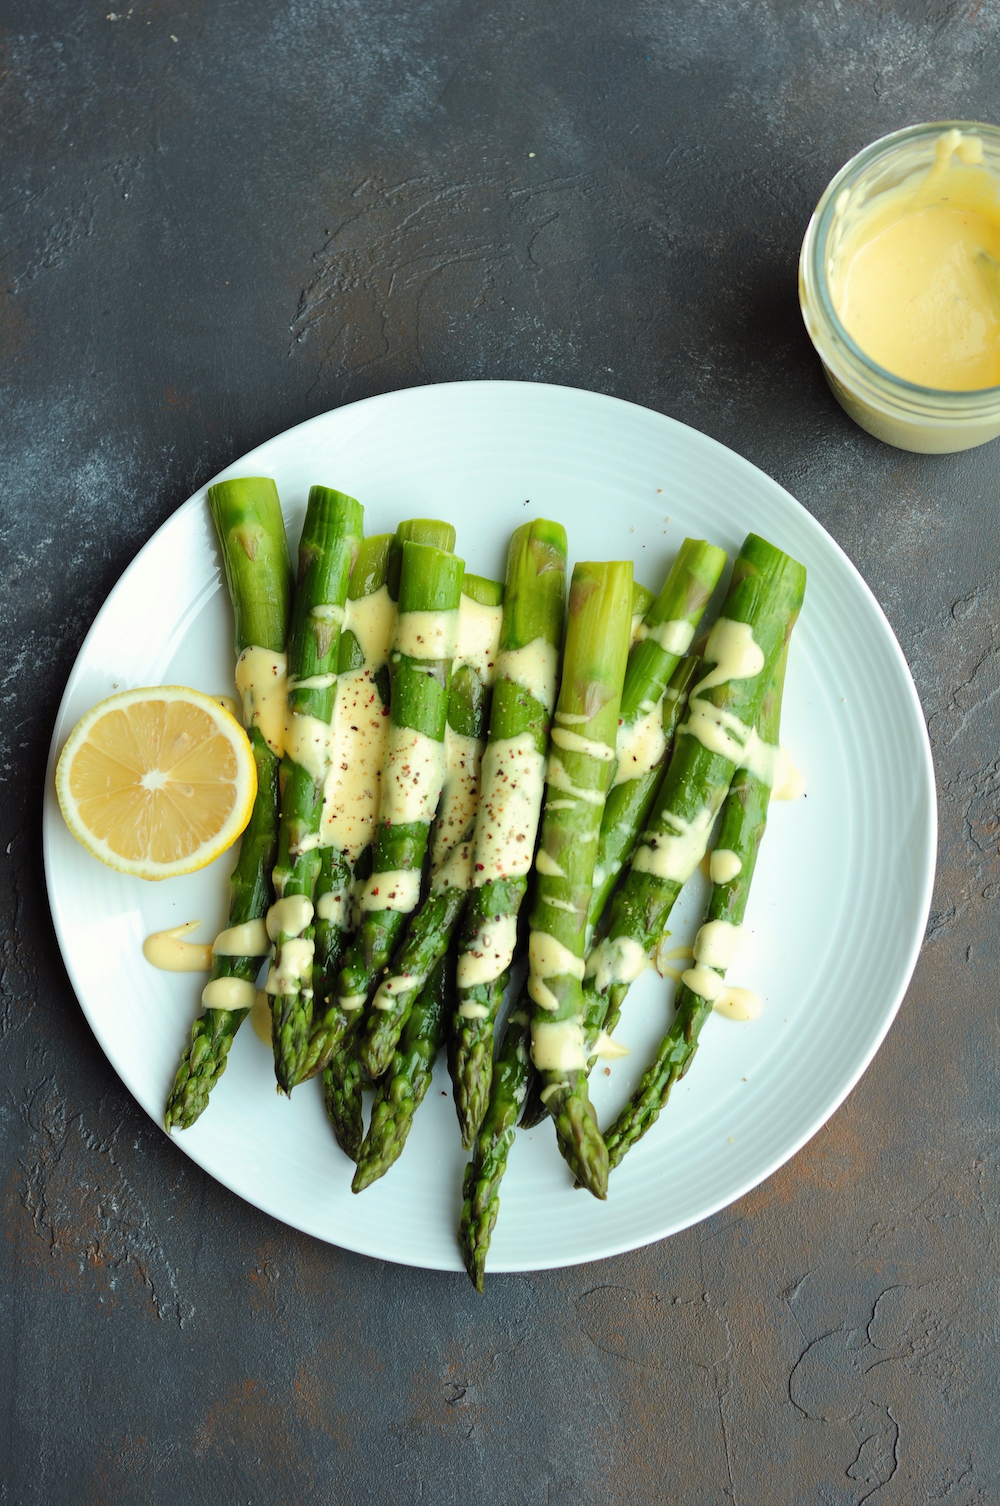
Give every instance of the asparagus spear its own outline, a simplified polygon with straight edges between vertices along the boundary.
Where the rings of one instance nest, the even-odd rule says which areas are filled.
[[[377,1087],[369,1130],[357,1157],[357,1169],[352,1182],[352,1189],[356,1194],[385,1174],[399,1157],[405,1145],[415,1114],[431,1083],[435,1061],[446,1031],[448,998],[453,981],[454,962],[447,950],[438,959],[411,1009],[392,1057],[391,1065]]]
[[[231,880],[228,935],[218,938],[224,947],[252,945],[250,926],[262,937],[262,920],[272,899],[270,876],[277,844],[278,810],[278,771],[284,715],[285,650],[291,601],[291,566],[277,491],[272,479],[249,477],[220,482],[209,489],[208,503],[218,534],[234,613],[238,684],[242,680],[244,715],[257,769],[258,792]],[[262,955],[214,950],[211,979],[203,995],[203,1011],[192,1026],[191,1041],[180,1062],[165,1111],[166,1129],[190,1127],[207,1105],[209,1092],[224,1070],[232,1038],[251,1008]],[[266,937],[257,940],[256,951],[261,954],[267,951]]]
[[[629,641],[632,565],[629,561],[574,566],[564,664],[546,779],[546,801],[536,871],[535,901],[530,919],[529,992],[534,1005],[531,1056],[545,1083],[542,1096],[555,1123],[560,1150],[579,1180],[600,1199],[606,1196],[607,1156],[588,1095],[583,989],[586,926],[601,819],[611,775]]]
[[[689,688],[699,670],[701,660],[696,655],[680,660],[661,701],[665,746],[659,778],[648,791],[639,791],[634,804],[625,809],[612,806],[610,795],[605,806],[595,868],[595,881],[588,918],[588,936],[599,920],[615,882],[616,873],[606,871],[608,866],[603,860],[609,848],[609,832],[624,863],[631,857],[632,847],[645,821],[674,745],[678,727],[686,709]],[[607,997],[585,990],[585,1029],[588,1051],[592,1050],[602,1029],[613,1029],[606,1019]],[[542,1083],[533,1070],[529,1077],[524,1110],[520,1122],[522,1128],[532,1128],[545,1117],[546,1109],[540,1098]],[[628,848],[621,842],[620,824],[626,813],[634,824]],[[605,868],[604,878],[598,886],[597,875],[600,868]],[[596,1056],[588,1059],[588,1070],[592,1069]],[[632,814],[637,806],[640,812],[637,817]]]
[[[452,662],[457,640],[458,610],[464,566],[461,560],[431,546],[407,542],[403,546],[397,626],[390,661],[393,669],[390,738],[374,847],[373,870],[361,898],[362,922],[338,976],[336,1002],[328,1013],[327,1049],[332,1054],[346,1034],[355,1030],[372,984],[387,963],[419,898],[423,862],[444,776],[443,748]]]
[[[458,1237],[467,1271],[477,1290],[482,1293],[486,1258],[499,1210],[499,1189],[516,1131],[517,1117],[524,1099],[532,1069],[529,1055],[530,1037],[530,1004],[521,1000],[509,1017],[494,1068],[488,1106],[475,1140],[473,1157],[465,1171],[463,1183],[463,1205]]]
[[[395,618],[395,605],[388,592],[387,575],[392,534],[372,536],[362,542],[348,586],[346,619],[340,637],[335,715],[336,733],[334,762],[324,788],[319,872],[315,892],[314,996],[322,1000],[335,979],[348,932],[348,908],[355,863],[373,833],[388,725],[389,685],[387,664]],[[302,1072],[307,1076],[312,1040]]]
[[[565,605],[566,534],[561,525],[537,519],[516,529],[508,550],[503,622],[487,749],[483,760],[482,793],[474,840],[472,882],[461,930],[457,968],[457,1006],[452,1023],[450,1067],[464,1146],[470,1147],[488,1102],[493,1058],[493,1029],[515,947],[518,913],[527,888],[543,792],[543,774],[550,720],[556,692],[557,665]]]
[[[362,544],[348,588],[347,620],[341,637],[337,694],[337,740],[335,761],[324,791],[321,862],[316,894],[316,952],[313,987],[325,1013],[327,997],[335,982],[349,931],[350,895],[364,854],[368,853],[378,811],[382,769],[389,728],[389,656],[397,609],[388,587],[389,560],[400,547],[389,533],[371,537]],[[324,1100],[339,1143],[353,1158],[358,1152],[363,1136],[361,1070],[353,1050],[334,1057],[323,1070]],[[316,1074],[324,1041],[322,1019],[313,1029],[299,1080]]]
[[[697,1048],[700,1031],[721,991],[721,981],[733,956],[745,912],[761,839],[765,831],[779,735],[781,703],[788,644],[780,655],[757,718],[751,755],[737,772],[724,805],[718,841],[713,856],[713,884],[703,924],[694,945],[695,965],[683,974],[672,1023],[637,1088],[605,1137],[612,1168],[656,1121],[674,1083],[687,1072]]]
[[[340,1014],[335,987],[349,928],[351,885],[371,874],[371,842],[375,832],[389,732],[390,683],[387,666],[396,624],[396,608],[404,542],[420,543],[450,551],[456,538],[453,526],[439,520],[413,519],[400,523],[394,536],[381,536],[364,544],[349,586],[348,625],[343,638],[337,699],[344,701],[338,738],[338,760],[324,792],[323,835],[332,852],[321,868],[320,891],[331,896],[320,904],[330,915],[330,928],[325,942],[324,973],[318,989],[325,1008],[314,1026],[301,1071],[301,1080],[326,1069],[334,1055]],[[352,1066],[353,1042],[350,1055],[334,1064],[333,1071],[341,1086],[328,1089],[328,1104],[350,1103],[345,1124],[360,1123],[360,1075]]]
[[[676,748],[627,877],[613,899],[608,936],[593,949],[587,967],[588,1018],[602,1007],[596,996],[607,996],[609,1017],[616,1019],[623,999],[659,941],[680,890],[705,853],[714,821],[743,754],[773,669],[798,615],[805,587],[805,568],[753,533],[747,537],[735,565],[723,611],[709,635],[703,662],[708,671],[691,691],[686,719],[679,729]]]
[[[275,1071],[280,1090],[289,1094],[298,1078],[312,1022],[314,936],[313,895],[321,863],[319,848],[323,793],[333,754],[333,719],[341,626],[344,620],[348,582],[362,539],[363,509],[354,499],[324,486],[311,487],[298,553],[298,576],[289,637],[287,707],[278,854],[273,874],[276,901],[268,913],[267,930],[276,947],[265,990],[271,996]]]
[[[471,874],[472,833],[478,804],[480,767],[488,724],[491,693],[499,644],[503,590],[502,584],[467,574],[464,578],[459,613],[458,641],[450,685],[445,746],[446,770],[433,841],[431,891],[412,920],[406,941],[390,975],[384,977],[373,999],[359,1047],[360,1061],[372,1079],[379,1079],[389,1066],[402,1028],[432,969],[447,949],[464,907]]]
[[[665,771],[668,736],[666,723],[676,711],[678,698],[687,692],[695,661],[688,660],[676,685],[671,679],[689,648],[726,562],[725,552],[704,541],[687,538],[684,542],[658,596],[649,606],[636,635],[626,671],[616,743],[616,772],[602,818],[589,919],[594,926],[603,912],[611,892],[645,822]]]

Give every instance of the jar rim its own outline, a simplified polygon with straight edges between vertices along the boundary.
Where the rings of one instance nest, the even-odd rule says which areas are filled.
[[[1000,384],[970,389],[935,388],[912,382],[892,372],[871,358],[858,344],[843,325],[831,297],[825,269],[825,249],[839,196],[866,168],[906,143],[953,130],[988,137],[1000,151],[1000,126],[972,121],[946,120],[919,123],[882,136],[862,149],[849,159],[833,177],[821,197],[808,225],[802,248],[802,268],[812,286],[831,331],[864,373],[916,402],[931,401],[938,405],[961,407],[967,413],[969,404],[979,398],[992,405],[1000,398]]]

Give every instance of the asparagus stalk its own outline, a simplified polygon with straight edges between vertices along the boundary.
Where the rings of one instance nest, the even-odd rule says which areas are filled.
[[[668,739],[667,722],[676,712],[679,698],[686,695],[695,661],[684,660],[726,562],[726,553],[703,540],[685,539],[658,597],[651,602],[637,632],[627,665],[616,744],[616,771],[603,814],[588,922],[594,926],[603,912],[611,892],[645,822],[665,771]],[[681,664],[686,664],[676,685],[671,679]]]
[[[703,924],[694,945],[694,966],[683,973],[672,1022],[638,1087],[605,1136],[612,1169],[656,1121],[675,1082],[688,1071],[697,1048],[700,1031],[721,992],[721,982],[733,957],[744,917],[760,844],[765,830],[779,738],[781,704],[788,644],[780,654],[757,718],[752,748],[735,776],[723,808],[722,819],[712,865],[713,884]]]
[[[372,536],[362,544],[348,588],[347,620],[341,637],[337,694],[338,735],[335,761],[324,791],[321,862],[316,894],[316,950],[313,986],[325,1012],[328,994],[334,985],[349,932],[351,891],[364,853],[368,853],[378,811],[382,768],[389,729],[389,656],[397,609],[388,587],[388,565],[396,543],[392,534]],[[361,1068],[352,1050],[334,1057],[322,1072],[324,1100],[339,1143],[354,1157],[363,1139]],[[321,1021],[312,1032],[299,1080],[316,1074],[324,1040]]]
[[[432,1080],[434,1064],[446,1032],[448,998],[453,981],[453,960],[446,950],[437,960],[410,1011],[393,1054],[391,1064],[377,1088],[369,1130],[357,1157],[357,1169],[352,1182],[352,1189],[356,1194],[385,1174],[402,1153],[417,1109],[425,1096]]]
[[[388,662],[396,627],[398,595],[404,543],[413,542],[450,550],[456,540],[453,525],[437,520],[415,519],[401,522],[393,536],[370,540],[363,547],[349,588],[348,627],[343,639],[338,695],[344,702],[338,741],[342,756],[330,777],[324,800],[323,830],[329,844],[343,855],[328,859],[330,899],[322,905],[331,912],[331,929],[324,975],[318,991],[325,1008],[314,1024],[301,1072],[302,1080],[330,1067],[339,1086],[330,1087],[327,1103],[351,1105],[340,1119],[345,1125],[360,1124],[360,1073],[351,1065],[355,1049],[333,1061],[344,1028],[335,988],[350,924],[350,888],[371,875],[371,844],[376,828],[389,734],[390,684]]]
[[[388,591],[387,575],[392,534],[372,536],[362,542],[348,586],[346,619],[340,637],[335,716],[336,729],[335,758],[324,788],[319,871],[315,892],[314,996],[322,1001],[335,980],[348,933],[350,893],[356,861],[372,836],[377,815],[381,771],[388,728],[389,682],[387,665],[395,619],[395,605]],[[312,1039],[302,1071],[308,1076]]]
[[[628,849],[620,842],[620,824],[626,813],[621,807],[612,808],[610,795],[605,807],[598,847],[598,860],[595,866],[595,880],[588,920],[588,936],[603,912],[616,878],[615,872],[606,873],[599,887],[597,880],[598,869],[611,866],[601,862],[608,850],[609,833],[624,863],[630,858],[632,846],[644,824],[658,785],[658,780],[648,792],[640,791],[636,799],[640,814],[634,818],[629,807],[629,819],[635,823]],[[698,672],[701,661],[696,655],[680,660],[662,700],[665,747],[660,779],[674,746],[677,730],[686,709],[689,687]],[[609,1033],[614,1024],[606,1019],[608,997],[585,990],[585,1029],[588,1051],[592,1050],[602,1029]],[[524,1109],[520,1122],[522,1128],[532,1128],[545,1117],[546,1109],[540,1098],[542,1083],[533,1070],[529,1077]],[[596,1057],[590,1056],[587,1070],[592,1069]]]
[[[601,819],[611,775],[629,641],[632,564],[628,562],[576,565],[573,573],[564,664],[546,779],[546,801],[536,871],[535,901],[530,919],[529,991],[533,1004],[531,1057],[545,1084],[541,1094],[555,1123],[560,1150],[579,1180],[600,1199],[606,1196],[607,1156],[588,1095],[583,990],[586,926]]]
[[[389,593],[393,601],[400,602],[403,555],[403,545],[408,542],[419,543],[442,551],[447,554],[453,553],[456,541],[456,531],[453,525],[442,520],[426,519],[411,519],[400,523],[397,527],[390,550],[388,563],[387,582]]]
[[[208,504],[217,530],[235,619],[235,645],[243,687],[244,716],[257,768],[258,790],[251,819],[242,837],[239,857],[230,881],[229,938],[219,938],[224,947],[249,945],[251,929],[263,934],[262,920],[272,899],[271,872],[277,845],[278,811],[278,772],[284,714],[285,651],[291,600],[291,565],[277,490],[271,479],[250,477],[219,482],[208,490]],[[231,1041],[255,1000],[254,981],[267,948],[266,937],[250,952],[214,951],[211,979],[203,995],[203,1010],[192,1026],[191,1042],[182,1057],[166,1107],[165,1128],[190,1128],[207,1105],[209,1093],[224,1070]]]
[[[565,605],[566,535],[561,525],[537,519],[516,529],[508,550],[503,622],[487,749],[483,760],[481,800],[474,838],[472,880],[458,945],[456,1008],[452,1023],[450,1067],[464,1146],[471,1146],[488,1102],[493,1058],[493,1029],[515,947],[518,915],[527,887],[544,788],[543,771],[556,684]]]
[[[691,691],[686,719],[679,729],[676,748],[626,879],[613,898],[608,936],[593,949],[587,967],[588,1018],[601,1007],[596,995],[607,996],[607,1015],[616,1018],[631,982],[640,975],[661,937],[680,890],[704,855],[714,822],[743,754],[774,667],[798,615],[805,587],[805,570],[801,565],[753,533],[747,537],[735,565],[723,611],[709,635],[703,660],[707,672]]]
[[[354,499],[324,486],[311,487],[298,553],[298,576],[289,637],[287,707],[278,854],[273,874],[276,901],[267,914],[267,930],[276,947],[266,986],[272,1005],[272,1033],[276,1076],[280,1090],[289,1094],[299,1075],[310,1032],[313,1008],[314,913],[313,896],[321,865],[320,832],[324,788],[333,756],[333,726],[340,638],[349,579],[362,539],[363,509]]]
[[[488,726],[491,694],[500,636],[503,585],[477,576],[464,576],[459,613],[458,641],[450,685],[445,743],[445,774],[440,807],[434,829],[431,890],[411,923],[406,941],[391,973],[383,979],[373,999],[359,1047],[360,1062],[374,1081],[387,1070],[408,1015],[437,961],[446,952],[465,905],[471,873],[472,834],[478,805],[480,766]]]
[[[482,1292],[486,1258],[499,1210],[499,1190],[515,1135],[518,1116],[533,1069],[530,1060],[530,1004],[521,1000],[509,1017],[494,1068],[488,1106],[475,1140],[473,1156],[464,1173],[462,1210],[458,1237],[466,1269],[477,1291]]]
[[[432,546],[406,542],[403,547],[397,627],[390,661],[393,670],[390,738],[374,847],[373,870],[361,898],[362,922],[338,976],[336,1001],[328,1015],[327,1048],[332,1054],[346,1034],[355,1030],[373,982],[387,964],[419,899],[423,863],[444,777],[444,741],[452,662],[456,645],[463,562]]]

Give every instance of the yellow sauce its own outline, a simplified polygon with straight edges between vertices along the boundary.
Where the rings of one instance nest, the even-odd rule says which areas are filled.
[[[150,934],[143,943],[143,954],[148,963],[162,970],[178,972],[209,971],[212,966],[212,943],[193,943],[183,939],[202,924],[198,919],[178,926]]]
[[[897,377],[924,387],[952,391],[969,391],[1000,385],[1000,198],[995,181],[982,165],[982,141],[952,129],[938,139],[935,162],[922,181],[879,194],[846,236],[836,258],[831,284],[834,306],[846,331],[872,360]]]
[[[272,1044],[272,1030],[273,1020],[271,1006],[269,997],[264,990],[257,990],[254,1003],[251,1009],[250,1016],[251,1025],[259,1040],[270,1048]]]
[[[943,204],[904,215],[857,250],[844,278],[840,316],[847,331],[872,359],[894,374],[919,385],[949,390],[971,390],[1000,384],[1000,219]]]
[[[284,749],[286,707],[287,655],[250,645],[243,650],[237,662],[235,674],[236,685],[242,699],[244,711],[244,724],[248,731],[255,724],[274,754],[280,758]]]
[[[760,1015],[762,1006],[759,998],[754,992],[742,988],[727,986],[713,1002],[714,1011],[731,1020],[748,1021],[756,1018]]]

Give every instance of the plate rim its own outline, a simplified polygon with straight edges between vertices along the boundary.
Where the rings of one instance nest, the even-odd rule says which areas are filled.
[[[58,812],[53,775],[62,737],[62,724],[79,665],[85,657],[111,597],[178,516],[202,504],[208,488],[240,467],[266,446],[357,410],[387,406],[419,395],[476,391],[483,394],[536,389],[637,412],[646,420],[694,436],[694,444],[706,445],[777,493],[799,513],[807,530],[827,549],[832,549],[866,598],[901,676],[905,694],[915,719],[922,756],[919,782],[920,828],[925,844],[921,891],[898,988],[870,1042],[841,1087],[808,1119],[808,1126],[759,1170],[690,1217],[675,1218],[638,1240],[617,1238],[559,1261],[507,1258],[501,1267],[491,1267],[491,1275],[518,1274],[551,1269],[565,1269],[641,1249],[701,1223],[764,1184],[817,1134],[845,1102],[882,1046],[909,989],[925,938],[937,868],[938,816],[934,762],[925,716],[911,671],[897,637],[880,602],[842,546],[801,502],[776,480],[736,450],[700,430],[658,410],[607,393],[562,384],[508,379],[474,379],[415,385],[369,396],[315,414],[271,435],[225,465],[167,516],[125,566],[98,608],[70,668],[55,717],[48,753],[42,808],[43,859],[47,899],[60,954],[79,1006],[102,1052],[125,1089],[171,1143],[230,1193],[278,1222],[339,1249],[414,1269],[460,1271],[460,1263],[424,1258],[419,1263],[371,1246],[364,1238],[351,1238],[348,1228],[336,1240],[272,1209],[270,1197],[247,1197],[210,1169],[182,1137],[168,1134],[159,1120],[143,1106],[107,1051],[81,992],[60,916],[54,858],[50,848],[50,822]]]

